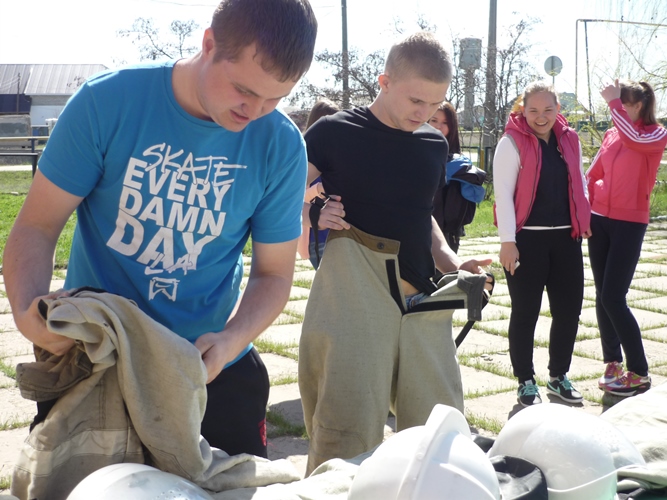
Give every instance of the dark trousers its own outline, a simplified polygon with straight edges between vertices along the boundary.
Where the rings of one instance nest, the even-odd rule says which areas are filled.
[[[270,385],[267,370],[258,352],[254,348],[234,364],[222,371],[220,375],[207,386],[208,397],[206,410],[201,428],[201,433],[211,446],[221,449],[231,455],[247,453],[267,458],[266,415]]]
[[[522,382],[534,377],[533,351],[535,328],[539,315],[543,292],[546,286],[552,319],[549,342],[549,372],[552,377],[565,374],[569,371],[583,299],[583,261],[580,240],[574,240],[570,235],[570,228],[547,230],[520,230],[515,237],[520,256],[520,265],[513,276],[505,271],[512,305],[509,328],[509,340],[510,354],[514,375]]]
[[[647,224],[616,220],[593,214],[591,221],[592,235],[588,242],[590,261],[596,287],[596,310],[604,361],[608,363],[614,361],[622,362],[625,351],[627,369],[643,376],[648,375],[648,366],[644,350],[639,326],[626,301],[626,297],[639,259]]]

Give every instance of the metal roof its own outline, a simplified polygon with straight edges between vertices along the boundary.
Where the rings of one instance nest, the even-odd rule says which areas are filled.
[[[14,94],[19,93],[29,95],[72,95],[81,84],[89,77],[107,69],[105,65],[97,64],[0,64],[0,94]]]

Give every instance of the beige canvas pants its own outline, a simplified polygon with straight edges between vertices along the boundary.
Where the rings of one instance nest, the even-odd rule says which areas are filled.
[[[467,307],[467,294],[457,286],[457,278],[427,298],[418,307],[433,309],[405,313],[405,299],[401,290],[397,258],[399,242],[371,236],[353,227],[349,230],[330,232],[325,255],[314,279],[306,310],[299,350],[299,381],[306,427],[310,440],[307,474],[320,464],[331,458],[351,458],[369,450],[382,442],[384,425],[390,409],[396,416],[397,431],[425,423],[434,405],[438,403],[450,405],[463,411],[462,383],[452,335],[452,316],[455,309]]]

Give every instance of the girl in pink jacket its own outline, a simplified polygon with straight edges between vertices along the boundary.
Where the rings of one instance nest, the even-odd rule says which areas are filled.
[[[590,207],[586,194],[580,143],[578,136],[561,114],[557,95],[552,85],[544,82],[534,82],[528,86],[510,114],[504,133],[496,148],[493,165],[497,223],[501,246],[499,258],[504,268],[512,306],[508,333],[510,357],[514,374],[519,382],[517,398],[522,406],[531,406],[542,402],[535,377],[533,350],[536,325],[539,317],[543,293],[546,287],[552,319],[549,337],[549,379],[546,392],[569,403],[580,404],[583,398],[566,376],[571,363],[583,298],[584,276],[581,238],[589,236]]]
[[[640,255],[643,239],[649,220],[650,195],[655,184],[657,172],[667,141],[667,130],[656,123],[654,92],[647,82],[617,81],[601,90],[601,95],[608,102],[614,127],[606,132],[600,149],[587,173],[588,188],[592,209],[591,229],[592,235],[589,241],[589,255],[596,288],[596,311],[606,369],[598,384],[603,391],[619,396],[631,396],[649,389],[651,384],[639,326],[627,304],[626,298]],[[623,351],[625,355],[628,371],[623,370]]]

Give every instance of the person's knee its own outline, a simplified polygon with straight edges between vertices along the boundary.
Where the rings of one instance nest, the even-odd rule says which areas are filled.
[[[627,308],[626,295],[625,293],[621,293],[615,292],[608,290],[603,290],[599,296],[599,300],[601,304],[605,310],[608,314],[612,315],[617,312],[623,311]]]
[[[382,437],[381,432],[374,440],[372,436],[363,436],[358,432],[351,430],[344,430],[317,426],[313,431],[311,438],[309,454],[313,456],[318,465],[329,459],[336,458],[352,458],[371,449],[382,441]]]

